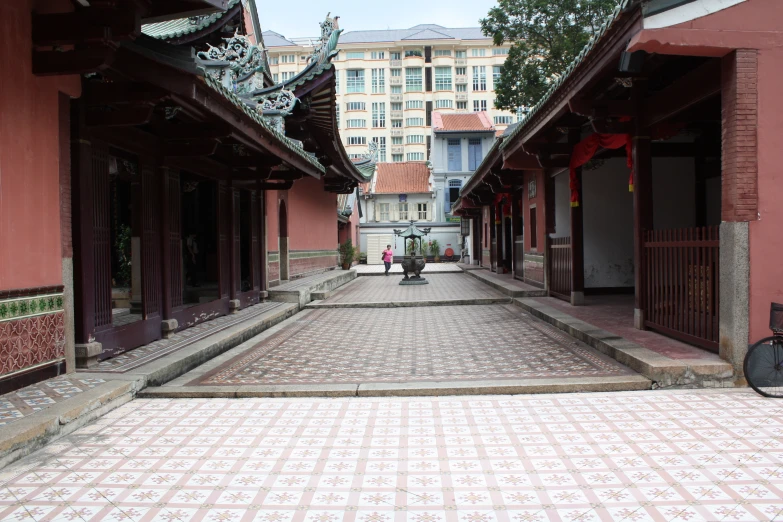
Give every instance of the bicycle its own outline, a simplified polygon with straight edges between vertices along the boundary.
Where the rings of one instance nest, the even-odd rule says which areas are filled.
[[[766,397],[783,398],[783,304],[771,303],[770,310],[770,325],[773,335],[760,340],[750,347],[745,357],[743,366],[744,374],[751,388],[761,395]]]

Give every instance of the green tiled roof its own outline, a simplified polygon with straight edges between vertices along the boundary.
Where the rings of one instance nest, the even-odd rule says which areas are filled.
[[[219,81],[208,75],[204,77],[206,84],[226,98],[235,106],[241,110],[266,130],[274,135],[285,145],[292,151],[308,161],[320,171],[324,174],[325,168],[313,156],[303,149],[299,143],[292,140],[268,125],[264,120],[260,114],[235,94],[226,89]]]
[[[142,25],[142,33],[154,38],[164,40],[181,37],[185,35],[203,30],[221,19],[226,13],[229,10],[240,3],[240,0],[229,0],[226,12],[219,12],[202,17],[184,18],[149,24]]]
[[[619,18],[621,13],[635,0],[620,0],[620,2],[615,8],[613,12],[591,38],[585,46],[561,75],[555,80],[551,84],[548,90],[538,102],[521,121],[500,147],[505,148],[527,125],[537,114],[555,93],[570,77],[578,66],[580,65]]]

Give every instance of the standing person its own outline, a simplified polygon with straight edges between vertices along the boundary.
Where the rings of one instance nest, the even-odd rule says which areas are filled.
[[[385,275],[388,276],[391,268],[393,257],[393,253],[391,245],[387,245],[386,249],[382,253],[382,259],[385,265]]]

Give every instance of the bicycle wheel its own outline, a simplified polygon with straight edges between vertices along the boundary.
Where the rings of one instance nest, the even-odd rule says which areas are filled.
[[[778,336],[765,338],[755,343],[748,351],[744,361],[744,373],[749,385],[759,394],[766,397],[783,398],[783,337]]]

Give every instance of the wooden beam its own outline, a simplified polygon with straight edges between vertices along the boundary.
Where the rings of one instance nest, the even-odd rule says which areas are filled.
[[[642,103],[643,109],[641,118],[643,126],[648,127],[666,120],[706,99],[721,93],[721,64],[720,59],[715,59],[686,74],[666,88],[644,99]]]
[[[153,114],[154,106],[148,105],[140,105],[136,106],[129,106],[109,111],[87,110],[86,123],[88,127],[111,126],[134,126],[146,124],[151,120]]]
[[[593,128],[596,133],[607,134],[627,134],[633,132],[633,124],[630,122],[622,122],[616,119],[602,118],[595,118],[591,120],[591,122]]]
[[[631,100],[591,100],[579,97],[573,97],[568,103],[570,112],[583,116],[588,117],[598,116],[603,117],[633,117],[635,113]]]
[[[97,6],[72,12],[43,14],[34,13],[32,17],[32,36],[33,44],[39,46],[106,43],[134,39],[141,33],[141,19],[136,9],[111,9],[101,8]]]
[[[158,122],[153,122],[150,126],[150,130],[160,137],[168,141],[177,141],[182,140],[187,141],[197,139],[218,139],[230,137],[232,133],[231,127],[227,124],[222,122],[195,123],[179,124],[169,124]]]
[[[52,51],[33,51],[32,68],[33,74],[40,76],[63,75],[81,74],[105,70],[115,59],[115,50],[112,46],[106,45],[64,52]]]
[[[86,82],[84,88],[83,99],[88,106],[103,105],[130,104],[146,103],[147,104],[154,104],[163,100],[167,95],[165,90],[148,85],[132,83],[118,83]]]
[[[189,157],[210,156],[215,152],[219,144],[218,140],[203,139],[198,140],[184,141],[177,141],[167,142],[163,149],[163,155],[170,157]]]

